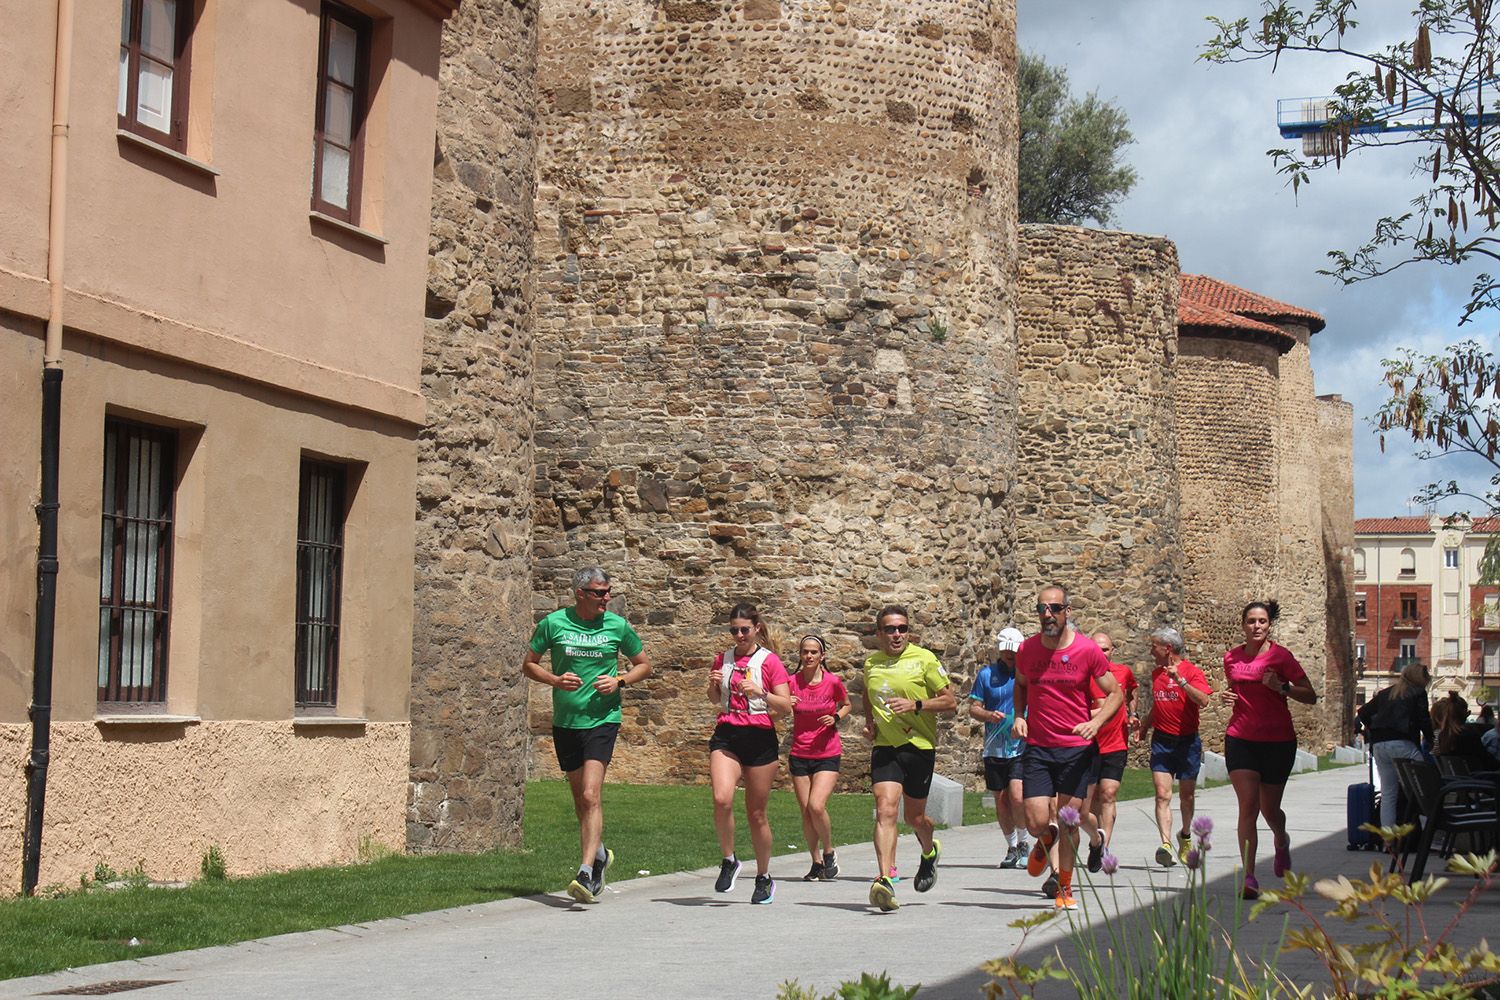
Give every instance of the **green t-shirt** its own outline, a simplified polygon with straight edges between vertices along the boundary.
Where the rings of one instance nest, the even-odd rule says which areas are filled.
[[[864,665],[864,681],[875,723],[875,745],[894,747],[909,743],[921,749],[935,749],[938,722],[934,714],[927,712],[913,712],[896,715],[886,707],[885,697],[899,697],[914,700],[930,698],[950,685],[946,671],[932,652],[915,644],[908,644],[897,659],[879,651],[868,657]]]
[[[618,690],[612,695],[599,694],[591,684],[600,675],[618,675],[618,656],[633,657],[642,652],[643,643],[623,617],[607,611],[593,621],[580,620],[573,607],[553,611],[538,623],[528,646],[534,653],[541,654],[550,651],[551,669],[557,677],[570,671],[582,679],[582,686],[575,691],[553,688],[553,725],[561,728],[584,729],[621,721],[621,699]]]

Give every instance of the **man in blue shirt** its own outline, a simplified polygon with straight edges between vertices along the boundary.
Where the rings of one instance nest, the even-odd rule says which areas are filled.
[[[981,667],[969,696],[971,717],[986,724],[983,754],[986,788],[994,794],[997,821],[1006,838],[1007,851],[1000,868],[1016,868],[1024,864],[1031,846],[1025,841],[1020,760],[1025,741],[1013,736],[1014,710],[1015,657],[1024,637],[1017,628],[1007,627],[996,634],[997,661]]]

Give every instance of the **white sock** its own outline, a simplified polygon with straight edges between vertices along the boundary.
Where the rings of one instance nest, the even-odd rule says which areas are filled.
[[[608,856],[605,848],[602,844],[598,849],[596,856],[598,862],[602,863],[606,861]]]
[[[1006,835],[1007,844],[1011,848],[1018,847],[1020,842],[1020,834],[1019,830],[1014,829]]]

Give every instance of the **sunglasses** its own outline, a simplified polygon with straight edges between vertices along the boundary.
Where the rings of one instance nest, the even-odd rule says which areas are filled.
[[[904,634],[908,633],[910,629],[909,624],[900,624],[898,625],[889,625],[881,627],[881,631],[887,635]]]
[[[751,634],[754,630],[753,626],[737,627],[731,626],[728,630],[732,635],[739,636],[743,636]]]
[[[1036,610],[1039,615],[1050,613],[1055,615],[1063,613],[1068,607],[1067,603],[1049,602],[1036,604]]]
[[[603,598],[609,596],[612,588],[606,587],[601,589],[591,588],[581,588],[582,592],[590,594],[597,598]]]

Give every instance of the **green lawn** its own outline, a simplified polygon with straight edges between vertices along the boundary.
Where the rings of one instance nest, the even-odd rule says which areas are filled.
[[[364,864],[196,884],[179,891],[139,887],[50,898],[0,900],[0,979],[37,974],[62,968],[234,942],[283,933],[326,927],[561,889],[577,863],[577,835],[570,797],[562,780],[528,783],[523,850],[470,855],[390,856]],[[719,860],[711,820],[711,798],[708,786],[650,786],[609,784],[605,795],[608,842],[619,852],[611,880],[707,867]],[[835,835],[840,844],[869,841],[873,805],[868,794],[842,794],[829,801]],[[795,798],[788,791],[772,795],[770,809],[777,854],[802,841]],[[1131,768],[1121,786],[1122,800],[1151,795],[1150,772]],[[980,793],[965,793],[964,823],[993,823],[993,812],[982,809]],[[752,854],[743,820],[739,823],[738,852],[743,858]],[[782,866],[783,878],[802,874]]]

